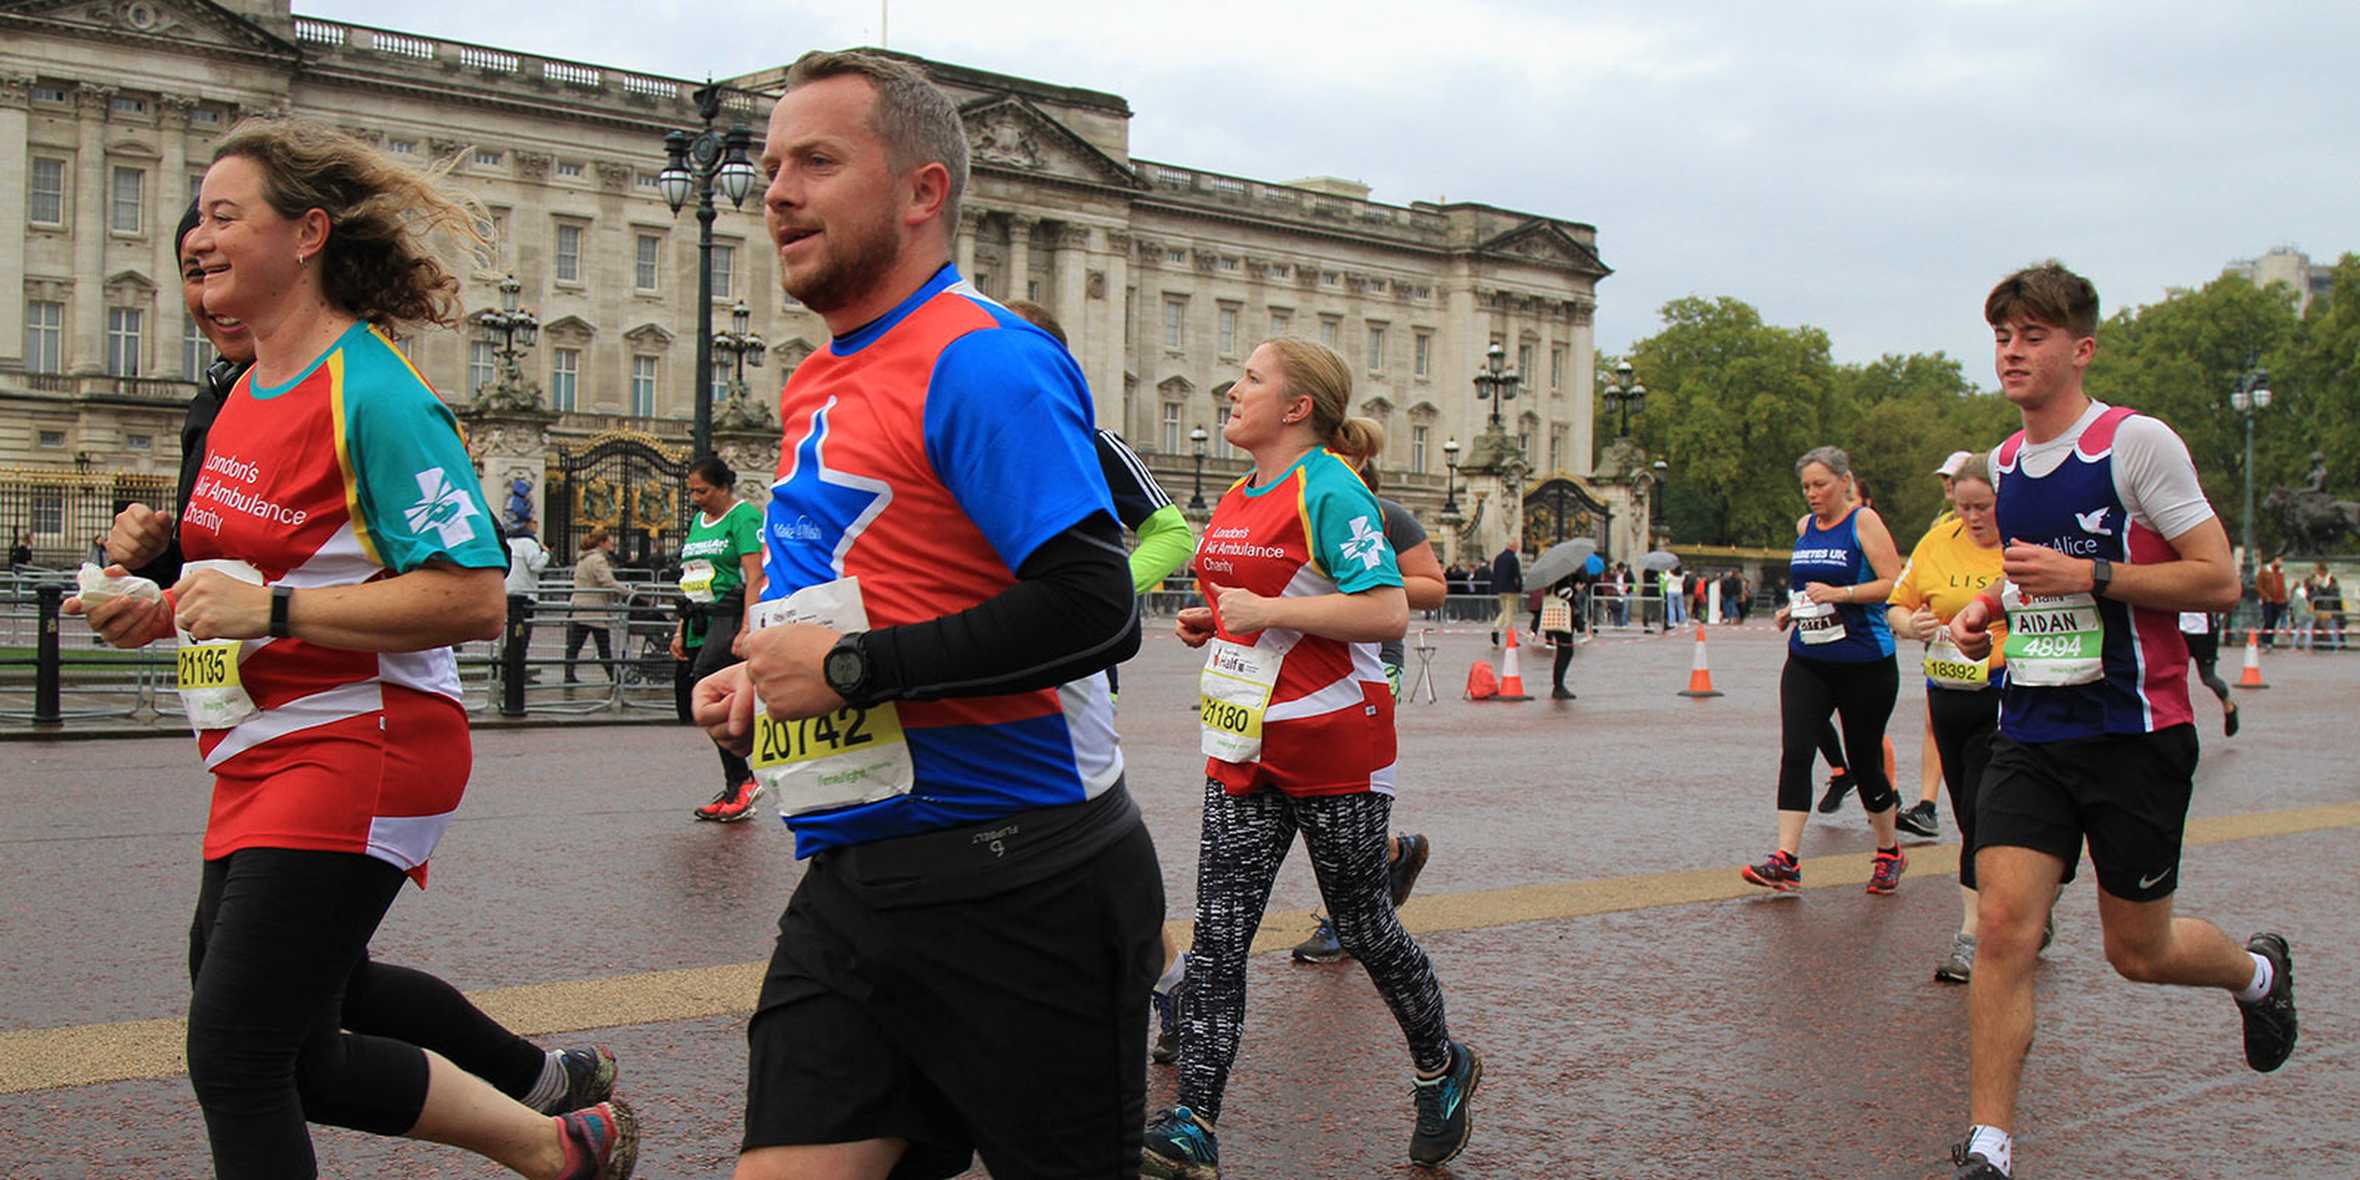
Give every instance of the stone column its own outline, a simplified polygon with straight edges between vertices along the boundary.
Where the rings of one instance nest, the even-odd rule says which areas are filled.
[[[974,276],[975,242],[986,215],[984,210],[971,206],[962,206],[959,215],[959,229],[955,251],[957,268],[963,279],[972,280]]]
[[[1022,214],[1010,213],[1008,217],[1009,256],[1002,297],[1002,301],[1026,299],[1030,268],[1030,251],[1038,218]]]
[[[1088,226],[1065,223],[1057,227],[1053,240],[1056,249],[1054,306],[1056,315],[1069,337],[1069,349],[1082,367],[1087,378],[1092,372],[1086,359],[1101,334],[1092,331],[1088,322],[1086,293],[1087,249],[1091,236]],[[1101,422],[1120,422],[1120,386],[1110,390],[1093,380],[1092,389],[1097,419]]]
[[[0,74],[0,160],[25,161],[29,170],[28,139],[29,89],[33,75]],[[25,272],[25,234],[21,228],[27,223],[27,183],[0,185],[0,227],[20,227],[13,230],[0,230],[0,275],[22,276]],[[0,292],[0,367],[22,364],[24,337],[23,313],[25,300],[20,282],[16,291]]]
[[[178,260],[174,233],[186,207],[173,199],[187,172],[187,127],[195,100],[172,94],[160,97],[158,119],[163,162],[154,178],[148,204],[156,220],[150,235],[155,259],[153,276],[158,293],[154,311],[149,364],[143,373],[166,377],[181,377],[180,353],[186,313],[179,283]]]
[[[1127,365],[1129,257],[1133,240],[1127,231],[1111,230],[1105,232],[1107,247],[1103,285],[1103,327],[1094,341],[1085,366],[1100,406],[1100,423],[1130,437],[1136,426],[1129,420],[1132,409],[1123,381]]]
[[[106,307],[104,246],[110,235],[105,188],[107,168],[103,142],[104,121],[116,88],[86,83],[76,88],[78,134],[73,219],[75,280],[68,303],[66,329],[63,340],[63,370],[68,373],[91,374],[104,372]]]

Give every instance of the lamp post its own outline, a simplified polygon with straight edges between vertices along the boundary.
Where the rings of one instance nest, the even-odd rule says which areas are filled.
[[[1202,425],[1192,428],[1189,436],[1193,446],[1194,470],[1192,493],[1188,506],[1191,511],[1204,511],[1207,506],[1202,494],[1202,474],[1207,455],[1207,442],[1210,436]]]
[[[1455,472],[1458,465],[1458,457],[1461,447],[1454,436],[1447,438],[1443,448],[1446,466],[1446,501],[1442,508],[1442,514],[1446,519],[1455,518],[1459,513],[1459,508],[1455,499]]]
[[[491,345],[498,364],[497,375],[490,390],[478,391],[478,396],[507,392],[531,397],[517,359],[521,351],[536,344],[540,324],[534,313],[519,306],[520,282],[509,274],[496,285],[502,299],[500,308],[479,310],[468,317],[476,327],[480,340]]]
[[[2242,417],[2244,430],[2243,514],[2242,535],[2241,586],[2254,585],[2255,565],[2253,533],[2255,509],[2253,472],[2254,454],[2253,449],[2254,413],[2270,406],[2272,395],[2267,372],[2258,366],[2258,352],[2249,353],[2245,371],[2238,379],[2230,395],[2230,405]]]
[[[675,128],[664,136],[668,162],[657,178],[660,191],[675,216],[695,195],[700,229],[694,444],[698,455],[711,454],[712,400],[712,259],[716,185],[739,209],[760,178],[747,156],[753,135],[742,123],[723,133],[714,129],[725,102],[721,87],[709,83],[692,94],[704,126],[695,137]]]
[[[749,391],[745,381],[745,370],[747,366],[761,367],[768,347],[762,337],[750,331],[751,308],[742,300],[738,300],[731,313],[732,330],[713,334],[710,347],[730,358],[734,366],[734,376],[731,385],[731,397],[745,397]]]
[[[1628,437],[1628,421],[1631,414],[1642,412],[1647,389],[1635,380],[1633,365],[1625,361],[1616,366],[1614,379],[1607,382],[1603,394],[1610,409],[1619,412],[1618,437]]]
[[[1651,507],[1651,528],[1653,532],[1664,533],[1666,489],[1668,484],[1668,463],[1659,459],[1652,462],[1651,469],[1655,478],[1655,485]],[[1649,548],[1653,547],[1652,536],[1649,540]]]
[[[1506,349],[1502,343],[1494,341],[1486,352],[1486,364],[1477,369],[1474,380],[1479,399],[1487,398],[1491,401],[1490,424],[1493,429],[1501,429],[1501,402],[1515,399],[1521,383],[1521,375],[1515,368],[1505,366]]]

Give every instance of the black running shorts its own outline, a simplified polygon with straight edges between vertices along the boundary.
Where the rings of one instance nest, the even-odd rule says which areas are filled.
[[[2027,744],[1996,734],[1978,802],[1977,842],[1980,847],[2017,846],[2052,854],[2064,862],[2064,880],[2072,880],[2085,838],[2100,887],[2115,897],[2137,902],[2158,900],[2174,893],[2199,746],[2193,725],[2185,724],[2152,733]]]
[[[1147,998],[1161,967],[1162,880],[1150,836],[1134,817],[1130,830],[1088,859],[1037,881],[983,897],[880,907],[838,856],[815,856],[780,921],[780,934],[748,1033],[750,1052],[744,1148],[902,1138],[910,1143],[893,1180],[955,1177],[977,1152],[995,1176],[1104,1178],[1137,1174],[1144,1123]]]

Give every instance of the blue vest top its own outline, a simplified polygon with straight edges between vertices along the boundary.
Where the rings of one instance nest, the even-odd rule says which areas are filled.
[[[2136,607],[2101,596],[2094,601],[2103,624],[2102,679],[2085,685],[2031,687],[2003,681],[2000,730],[2015,741],[2040,742],[2151,732],[2193,720],[2186,689],[2188,655],[2175,612]],[[2111,406],[2086,428],[2067,457],[2048,475],[2036,477],[2021,468],[2024,434],[2020,431],[2000,446],[1995,462],[1997,523],[2004,539],[2049,547],[2076,558],[2103,558],[2118,564],[2171,561],[2177,554],[2153,529],[2132,522],[2116,488],[2112,467],[2113,438],[2133,410]]]
[[[1789,586],[1795,591],[1815,582],[1837,586],[1860,585],[1877,579],[1860,545],[1856,527],[1858,508],[1853,509],[1832,528],[1819,529],[1816,516],[1806,517],[1804,529],[1796,541],[1790,565]],[[1799,628],[1789,628],[1789,655],[1824,662],[1859,663],[1892,658],[1895,650],[1882,601],[1867,603],[1838,603],[1834,605],[1845,629],[1844,638],[1823,644],[1804,644]]]

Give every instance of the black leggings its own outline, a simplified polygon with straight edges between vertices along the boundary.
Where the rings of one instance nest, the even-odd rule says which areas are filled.
[[[2225,705],[2230,699],[2230,686],[2217,674],[2218,639],[2215,634],[2185,636],[2191,660],[2202,682]]]
[[[742,662],[732,650],[743,612],[742,598],[730,597],[711,605],[707,617],[707,628],[701,646],[691,651],[689,659],[676,664],[676,708],[682,723],[692,723],[691,696],[695,684],[706,676]],[[726,790],[752,777],[751,769],[745,759],[729,750],[716,746],[723,770],[722,788]]]
[[[1209,1122],[1218,1117],[1226,1081],[1238,1051],[1245,1016],[1247,959],[1276,875],[1300,828],[1333,928],[1344,950],[1360,962],[1397,1019],[1418,1068],[1432,1072],[1449,1064],[1448,1033],[1443,994],[1426,954],[1401,926],[1388,893],[1387,850],[1391,797],[1374,793],[1295,798],[1267,788],[1245,796],[1230,796],[1218,781],[1207,779],[1200,852],[1197,925],[1184,985],[1187,993],[1179,1070],[1179,1100]]]
[[[564,671],[569,679],[575,677],[578,658],[586,640],[594,641],[599,654],[601,666],[610,679],[614,676],[613,654],[609,632],[605,622],[593,624],[568,623]]]
[[[307,1121],[385,1135],[403,1135],[415,1126],[425,1103],[428,1075],[424,1049],[429,1047],[513,1097],[530,1092],[547,1060],[543,1051],[499,1026],[443,981],[415,970],[370,962],[365,949],[406,877],[386,861],[354,853],[256,848],[204,863],[189,952],[194,986],[187,1027],[188,1072],[204,1116],[219,1177],[309,1178],[317,1174]]]
[[[1552,680],[1554,689],[1565,689],[1565,679],[1574,657],[1575,638],[1574,634],[1551,632],[1549,638],[1554,650]]]
[[[1958,882],[1969,890],[1976,889],[1975,856],[1977,849],[1977,802],[1979,786],[1990,758],[1992,738],[1996,732],[2000,692],[1995,688],[1970,691],[1931,687],[1927,688],[1928,716],[1953,815],[1962,836]]]
[[[1832,711],[1842,722],[1843,749],[1870,752],[1847,770],[1869,814],[1881,813],[1898,802],[1878,755],[1898,691],[1898,667],[1891,657],[1858,663],[1819,661],[1790,654],[1781,677],[1782,754],[1778,787],[1778,811],[1807,811],[1812,805],[1812,766],[1820,747],[1820,733]]]
[[[1831,719],[1822,721],[1817,737],[1817,747],[1821,756],[1826,760],[1832,773],[1848,773],[1848,764],[1834,723]]]

